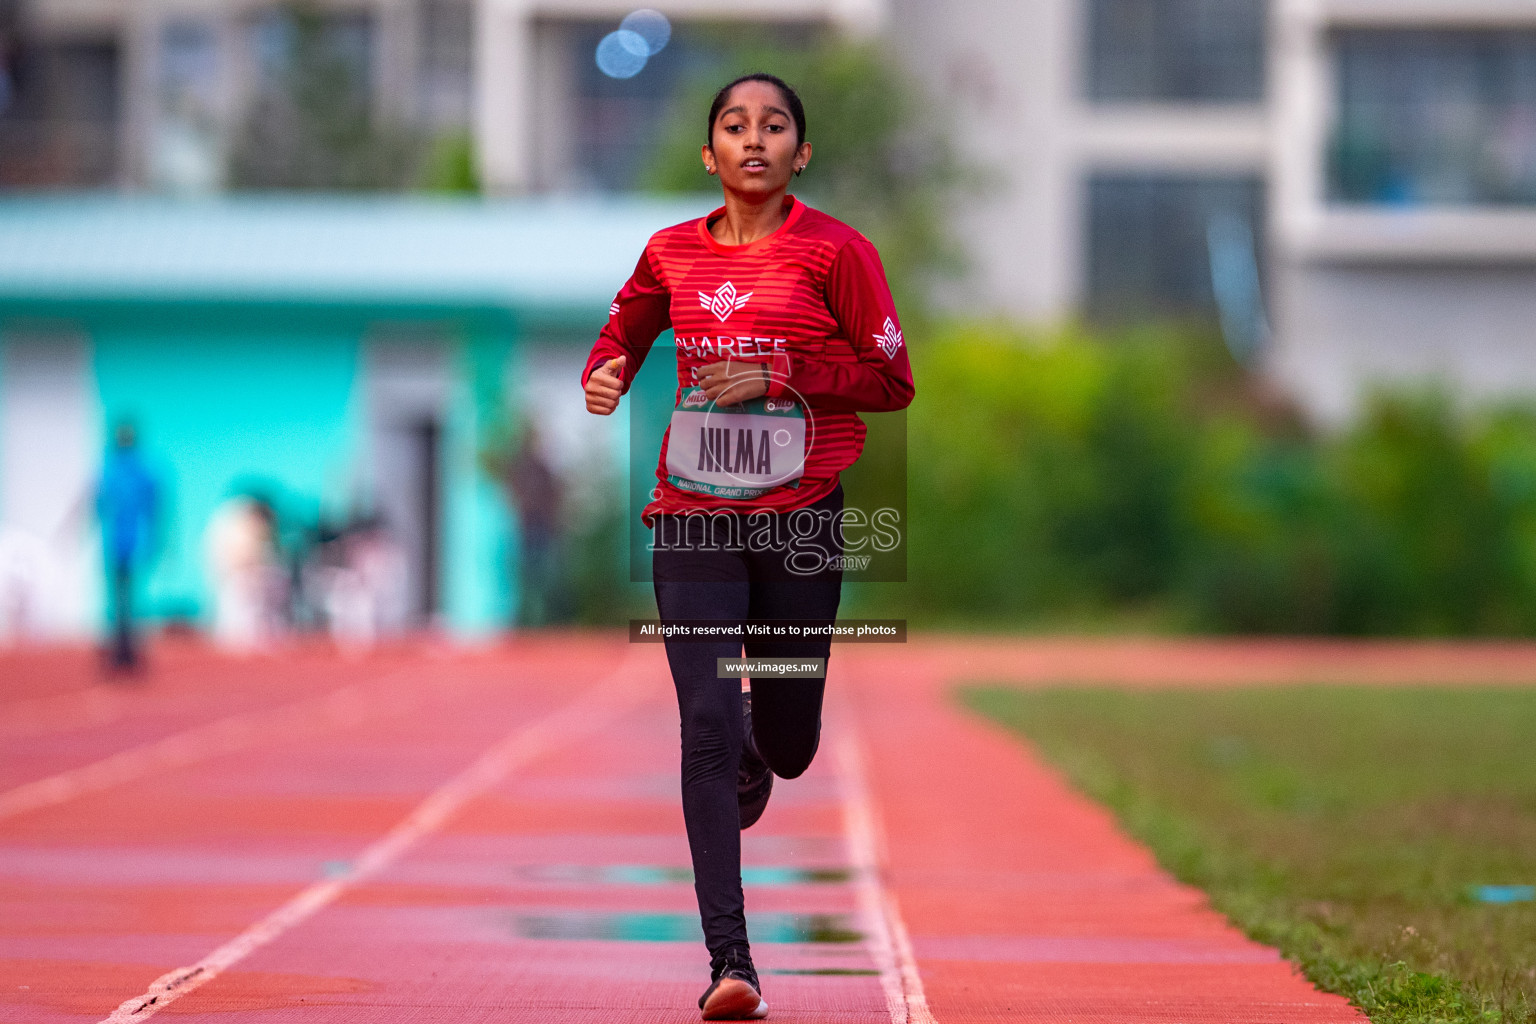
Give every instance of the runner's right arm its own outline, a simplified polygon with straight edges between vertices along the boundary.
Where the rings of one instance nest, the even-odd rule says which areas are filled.
[[[590,353],[583,372],[582,382],[585,386],[595,371],[621,356],[626,357],[617,369],[621,395],[626,392],[645,359],[656,337],[670,326],[670,293],[654,272],[649,245],[639,260],[633,274],[620,291],[610,308],[610,315]]]

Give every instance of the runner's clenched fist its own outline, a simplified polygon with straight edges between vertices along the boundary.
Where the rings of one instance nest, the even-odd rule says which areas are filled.
[[[590,374],[585,387],[586,405],[588,411],[600,415],[609,415],[616,409],[623,390],[622,373],[627,360],[627,356],[618,356],[601,365]]]

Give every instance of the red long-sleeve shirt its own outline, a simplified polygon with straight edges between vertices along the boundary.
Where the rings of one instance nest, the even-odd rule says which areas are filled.
[[[657,335],[673,327],[678,354],[678,399],[690,385],[694,369],[728,358],[770,364],[769,399],[795,398],[808,420],[805,464],[797,486],[780,485],[752,499],[731,499],[679,489],[667,480],[667,436],[659,454],[657,497],[643,511],[647,523],[654,513],[696,510],[786,511],[813,503],[836,487],[839,475],[860,455],[866,428],[856,411],[887,411],[907,407],[914,394],[909,358],[882,266],[874,246],[853,228],[788,196],[787,220],[771,235],[743,246],[724,245],[711,236],[707,225],[725,210],[658,231],[649,241],[629,281],[620,290],[584,370],[583,381],[597,366],[620,355],[628,356],[622,378],[626,393]]]

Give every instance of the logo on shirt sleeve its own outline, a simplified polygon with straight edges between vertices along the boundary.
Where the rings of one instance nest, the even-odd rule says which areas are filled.
[[[888,359],[894,359],[898,351],[903,344],[903,334],[890,317],[885,318],[883,332],[872,335]]]
[[[620,310],[620,303],[616,301],[610,305],[610,316],[616,316]]]
[[[750,292],[738,296],[733,284],[727,280],[712,296],[702,290],[698,294],[702,307],[710,311],[724,324],[735,311],[742,309],[754,293]]]

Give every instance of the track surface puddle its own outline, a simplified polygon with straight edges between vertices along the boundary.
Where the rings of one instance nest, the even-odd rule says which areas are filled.
[[[690,913],[577,913],[520,916],[513,918],[513,929],[522,938],[549,940],[593,940],[651,942],[702,942],[703,934],[697,915]],[[847,916],[839,914],[794,914],[772,913],[755,915],[748,913],[748,929],[754,943],[854,943],[862,941],[864,934],[850,926]]]
[[[643,886],[681,884],[693,884],[693,872],[688,868],[669,866],[641,865],[549,865],[529,868],[524,871],[525,876],[541,881],[577,884],[602,884]],[[742,881],[745,886],[774,887],[810,884],[844,884],[851,880],[851,872],[843,868],[798,868],[767,866],[747,866],[742,868]]]

